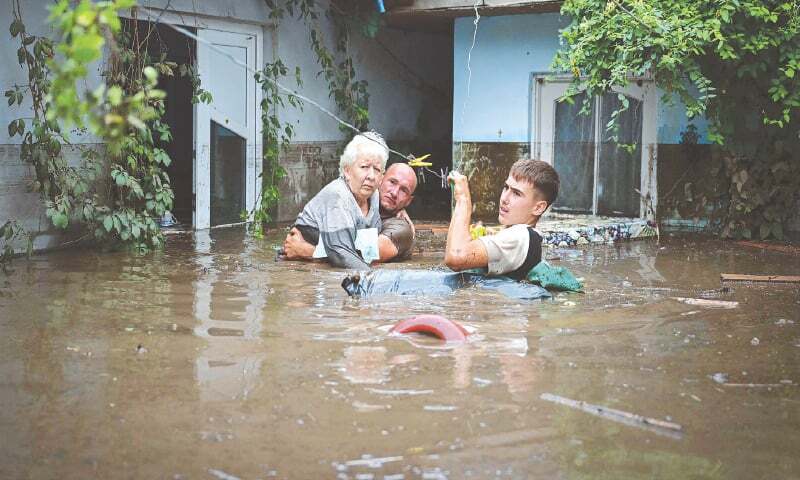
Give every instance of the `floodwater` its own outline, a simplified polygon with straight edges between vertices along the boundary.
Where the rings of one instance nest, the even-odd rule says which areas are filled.
[[[147,257],[68,250],[15,261],[16,273],[0,281],[0,478],[133,478],[188,479],[349,478],[357,479],[474,478],[800,478],[800,293],[797,287],[733,285],[731,291],[720,291],[719,273],[799,274],[798,257],[749,249],[728,243],[681,238],[546,252],[586,281],[587,293],[559,295],[553,301],[521,303],[491,291],[465,289],[445,297],[348,299],[339,285],[344,273],[319,265],[273,261],[278,236],[257,241],[234,229],[171,237],[165,252]],[[427,337],[389,337],[386,329],[396,321],[421,313],[439,313],[475,329],[468,344],[452,346]],[[602,416],[546,399],[562,397],[679,424],[680,431]],[[733,309],[681,303],[675,297],[739,302]],[[440,262],[441,252],[425,252],[410,265],[430,269]]]

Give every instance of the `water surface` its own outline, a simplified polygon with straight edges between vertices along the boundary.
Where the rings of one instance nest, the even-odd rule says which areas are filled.
[[[145,257],[72,250],[15,261],[16,273],[0,279],[0,478],[361,478],[797,478],[800,473],[800,386],[800,293],[796,287],[734,285],[730,291],[720,290],[719,273],[799,274],[798,257],[747,249],[728,243],[683,238],[547,251],[549,257],[586,280],[587,294],[559,294],[553,301],[520,303],[488,290],[466,289],[445,297],[348,299],[339,285],[344,273],[318,264],[273,261],[277,235],[260,241],[233,229],[170,237],[165,252]],[[419,313],[439,313],[475,329],[470,343],[452,347],[425,337],[406,339],[386,335],[392,323]],[[544,392],[672,422],[684,427],[678,434],[632,426],[540,399]],[[438,268],[442,252],[427,251],[410,263],[382,268]],[[737,308],[723,309],[681,303],[675,296],[739,302]]]

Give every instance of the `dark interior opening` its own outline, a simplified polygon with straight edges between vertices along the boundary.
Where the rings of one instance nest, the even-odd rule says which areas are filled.
[[[192,226],[192,216],[194,208],[193,195],[193,168],[194,164],[193,135],[192,72],[196,72],[196,42],[168,27],[150,22],[125,19],[123,26],[129,40],[146,44],[146,50],[153,61],[159,61],[163,57],[163,62],[174,62],[178,67],[173,67],[173,75],[160,74],[158,88],[166,92],[165,111],[162,121],[169,126],[172,136],[171,142],[158,142],[171,158],[171,163],[167,170],[174,196],[172,213],[179,224],[188,228]],[[184,27],[188,31],[195,33],[196,29]]]

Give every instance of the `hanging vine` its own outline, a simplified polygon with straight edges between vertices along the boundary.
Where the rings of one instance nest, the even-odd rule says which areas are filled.
[[[139,252],[161,247],[165,241],[157,222],[172,205],[173,195],[166,169],[172,161],[161,145],[171,141],[170,129],[162,120],[165,93],[156,88],[159,75],[188,77],[192,86],[192,102],[211,102],[211,94],[202,89],[193,64],[178,64],[166,60],[164,51],[154,59],[147,49],[155,28],[151,23],[142,31],[135,20],[122,25],[117,13],[136,4],[133,0],[94,3],[84,0],[72,8],[67,0],[60,0],[51,9],[50,21],[61,34],[56,49],[51,39],[28,34],[23,20],[19,0],[12,4],[11,36],[20,40],[17,56],[21,67],[27,71],[28,84],[15,86],[4,93],[10,106],[20,106],[30,97],[32,117],[15,119],[8,126],[9,136],[21,136],[21,158],[33,166],[35,177],[30,187],[41,194],[48,217],[55,228],[66,229],[73,223],[85,231],[80,238],[91,238],[109,248],[124,246]],[[91,92],[79,92],[78,85],[86,76],[89,65],[101,59],[106,45],[110,54],[104,74],[105,82]],[[0,229],[0,240],[4,241],[2,263],[6,264],[13,254],[13,243],[28,233],[12,218]],[[102,148],[72,144],[63,130],[72,126],[93,133],[105,142]],[[81,150],[81,161],[76,167],[69,164],[62,150],[65,144]]]
[[[164,240],[157,221],[172,206],[173,195],[166,170],[172,159],[159,145],[172,139],[169,128],[162,120],[165,93],[156,88],[159,74],[170,76],[176,72],[190,77],[193,85],[193,102],[211,102],[211,94],[201,89],[194,65],[181,65],[148,55],[146,45],[151,33],[123,29],[117,12],[135,6],[135,0],[94,1],[82,0],[73,7],[68,0],[58,0],[51,9],[50,23],[60,32],[58,42],[26,32],[19,0],[12,0],[11,36],[19,39],[18,62],[28,73],[28,84],[15,86],[4,93],[10,106],[22,106],[28,97],[32,105],[32,117],[14,119],[8,126],[9,136],[21,136],[21,158],[32,165],[36,176],[30,188],[40,193],[49,219],[58,230],[76,226],[85,230],[79,238],[91,238],[110,248],[120,245],[142,252],[161,247]],[[348,53],[352,28],[357,25],[365,35],[374,36],[381,21],[356,4],[331,2],[326,12],[334,26],[334,47],[329,49],[320,28],[320,8],[314,0],[267,1],[273,19],[282,18],[286,12],[308,26],[309,39],[321,70],[317,74],[327,81],[330,95],[344,119],[364,130],[369,124],[367,81],[357,80],[353,59]],[[266,223],[271,222],[280,196],[277,184],[287,174],[278,161],[294,134],[294,125],[279,121],[278,108],[303,106],[296,97],[279,93],[268,79],[286,78],[288,69],[279,58],[255,76],[265,95],[262,103],[264,134],[262,194],[253,213],[254,231],[260,236]],[[103,84],[90,92],[82,92],[77,85],[86,77],[89,65],[101,59],[106,46],[110,54]],[[14,219],[9,219],[0,231],[5,253],[12,252],[11,243],[27,234]],[[66,132],[72,127],[103,139],[103,148],[72,143]],[[81,151],[79,164],[71,165],[64,153],[65,145]],[[295,80],[301,86],[301,72],[295,68]]]
[[[280,59],[273,63],[267,63],[264,69],[255,75],[255,79],[261,87],[263,94],[261,105],[263,133],[263,169],[261,174],[262,184],[261,194],[256,204],[252,217],[251,232],[258,238],[263,238],[266,225],[272,222],[275,209],[280,199],[279,183],[286,175],[286,171],[280,164],[280,155],[289,146],[291,139],[294,135],[294,127],[291,123],[279,121],[278,108],[285,108],[287,103],[293,107],[302,109],[302,103],[293,95],[282,95],[275,83],[288,76],[288,69]],[[295,68],[295,81],[298,87],[303,86],[299,68]],[[243,219],[247,218],[247,212],[243,212]]]
[[[349,54],[350,35],[354,25],[360,25],[363,34],[374,37],[380,23],[357,4],[351,5],[349,10],[344,9],[334,2],[330,3],[326,13],[333,23],[335,33],[334,50],[328,48],[319,23],[320,13],[316,0],[265,0],[270,12],[270,18],[276,21],[289,17],[303,21],[308,29],[310,42],[320,68],[318,75],[325,79],[328,85],[329,97],[333,99],[339,112],[345,120],[362,130],[367,130],[369,121],[367,80],[357,80],[353,59]],[[252,215],[252,232],[259,237],[263,236],[265,227],[274,220],[274,211],[280,199],[279,182],[287,175],[280,163],[280,156],[289,146],[294,134],[294,126],[288,122],[281,122],[278,115],[278,108],[285,108],[287,103],[295,108],[302,108],[302,103],[294,96],[281,93],[270,80],[279,81],[288,75],[288,69],[280,58],[273,63],[268,63],[263,70],[256,75],[256,80],[261,86],[264,96],[262,103],[262,117],[264,146],[263,155],[262,191]],[[302,86],[301,70],[296,66],[294,76],[298,87]],[[352,133],[347,127],[339,126],[345,133]],[[242,218],[247,217],[247,213],[243,212]]]

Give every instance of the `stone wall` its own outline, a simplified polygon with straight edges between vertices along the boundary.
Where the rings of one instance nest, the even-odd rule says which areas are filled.
[[[497,222],[500,194],[511,167],[516,160],[529,156],[529,143],[471,142],[457,143],[453,144],[453,167],[470,178],[470,191],[473,204],[473,219],[489,222]]]
[[[306,203],[320,190],[328,183],[338,176],[339,153],[342,143],[333,141],[315,142],[293,143],[289,149],[281,156],[281,163],[287,174],[280,184],[281,199],[279,203],[276,221],[281,222],[293,222],[296,217]]]
[[[22,161],[20,153],[20,145],[10,144],[0,144],[0,222],[15,220],[27,231],[34,234],[33,245],[36,250],[56,247],[73,239],[74,235],[68,230],[67,234],[54,228],[46,215],[46,208],[38,192],[32,191],[31,187],[36,178],[32,165]],[[80,164],[82,150],[87,148],[102,149],[102,144],[78,144],[73,146],[65,145],[62,149],[62,153],[69,164],[75,166]],[[14,246],[17,251],[25,250],[25,245],[20,242]]]

